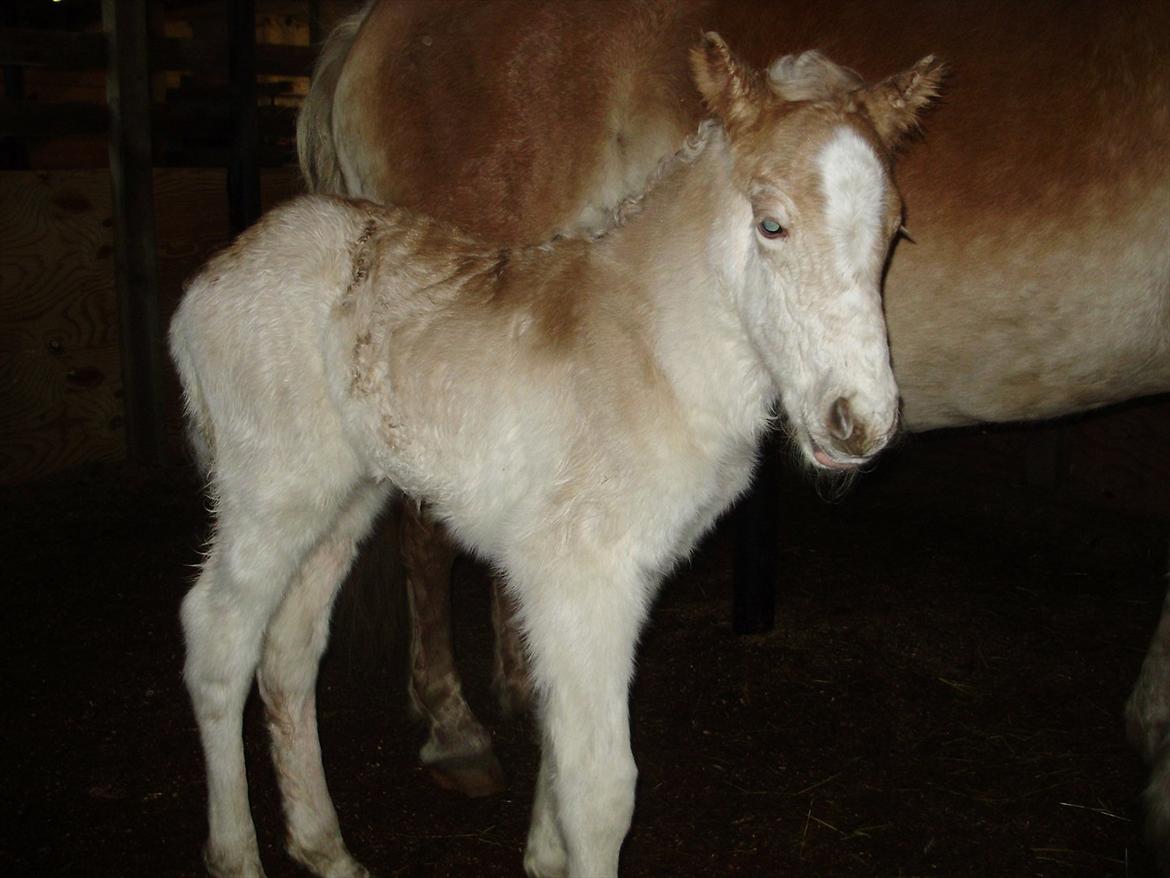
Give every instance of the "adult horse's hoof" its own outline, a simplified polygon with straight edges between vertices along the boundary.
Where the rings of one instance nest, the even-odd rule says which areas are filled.
[[[1143,796],[1146,814],[1145,827],[1146,841],[1155,856],[1164,875],[1170,875],[1170,747],[1166,747],[1152,763],[1149,782]]]
[[[501,765],[492,751],[488,750],[481,753],[444,758],[425,765],[433,782],[441,788],[459,792],[471,798],[484,797],[501,793],[506,788],[506,779]]]

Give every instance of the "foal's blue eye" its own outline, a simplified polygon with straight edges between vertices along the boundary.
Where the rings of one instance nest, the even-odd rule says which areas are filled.
[[[770,217],[762,220],[758,225],[759,232],[765,237],[771,239],[783,238],[787,236],[787,230],[776,220]]]

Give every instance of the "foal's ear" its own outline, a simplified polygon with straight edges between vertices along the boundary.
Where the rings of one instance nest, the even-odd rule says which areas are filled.
[[[947,72],[945,64],[931,54],[922,59],[910,68],[862,90],[860,97],[866,111],[883,141],[890,147],[896,147],[906,134],[917,127],[920,112],[937,97]]]
[[[694,80],[708,107],[718,115],[729,128],[747,124],[758,115],[762,84],[758,73],[735,57],[721,37],[716,32],[706,32],[699,46],[691,50],[691,63]]]

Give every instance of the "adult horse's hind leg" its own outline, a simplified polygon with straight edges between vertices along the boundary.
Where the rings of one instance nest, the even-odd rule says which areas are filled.
[[[400,527],[400,545],[405,573],[411,629],[411,664],[409,691],[413,708],[428,725],[428,737],[419,754],[436,784],[475,797],[493,794],[504,788],[504,773],[492,749],[491,736],[474,715],[463,696],[452,650],[450,620],[450,580],[456,550],[443,530],[413,504],[405,502]]]
[[[330,614],[334,599],[355,556],[358,542],[364,537],[387,496],[385,488],[369,482],[356,490],[334,525],[310,552],[267,629],[258,678],[272,740],[272,755],[282,795],[288,830],[287,848],[291,856],[319,875],[334,878],[355,878],[369,873],[351,857],[344,843],[324,775],[316,722],[315,693],[319,662],[328,640]]]
[[[528,710],[532,696],[532,684],[516,614],[517,607],[506,589],[506,583],[499,576],[493,576],[491,584],[491,614],[495,638],[492,689],[504,715],[510,717],[519,716]]]
[[[1136,683],[1126,706],[1126,718],[1130,742],[1138,750],[1150,768],[1150,778],[1144,796],[1146,811],[1146,838],[1158,857],[1163,869],[1170,874],[1170,592],[1163,605],[1163,611]]]
[[[633,670],[635,645],[647,611],[649,588],[632,571],[604,569],[580,558],[564,560],[553,568],[537,562],[528,572],[510,570],[520,602],[538,696],[538,715],[542,730],[542,763],[525,865],[528,875],[546,878],[567,874],[573,878],[612,878],[617,875],[619,852],[633,814],[636,770],[630,746],[628,715],[628,689]]]
[[[276,491],[279,477],[270,472],[250,474],[242,470],[226,480],[221,468],[216,476],[217,522],[208,557],[198,580],[183,601],[181,615],[187,650],[184,672],[204,750],[208,789],[209,838],[205,849],[206,865],[213,876],[263,876],[249,807],[242,738],[243,709],[259,659],[264,631],[311,548],[329,527],[353,484],[297,485],[288,473]],[[301,502],[306,491],[312,494],[314,503]]]

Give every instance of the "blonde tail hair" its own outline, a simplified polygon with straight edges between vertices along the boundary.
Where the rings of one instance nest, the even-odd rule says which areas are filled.
[[[361,26],[374,3],[372,0],[357,12],[345,18],[334,28],[325,41],[313,71],[308,95],[302,105],[297,117],[297,149],[299,165],[308,191],[347,195],[344,177],[339,164],[332,132],[333,102],[336,86],[352,45]]]

